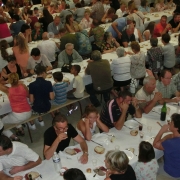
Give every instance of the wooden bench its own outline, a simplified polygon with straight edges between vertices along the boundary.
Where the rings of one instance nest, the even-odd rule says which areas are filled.
[[[84,92],[84,96],[83,97],[79,99],[75,99],[71,100],[67,99],[66,103],[59,105],[52,105],[50,111],[48,111],[48,112],[41,115],[35,114],[34,114],[28,119],[19,123],[15,124],[6,124],[5,122],[4,126],[4,130],[9,130],[16,127],[17,126],[22,124],[26,124],[27,126],[28,131],[31,142],[31,143],[33,142],[30,130],[28,124],[28,122],[32,121],[38,118],[39,117],[45,116],[46,115],[50,113],[60,109],[67,106],[72,104],[74,103],[78,103],[80,108],[81,115],[82,117],[82,107],[80,101],[85,99],[88,98],[89,98],[89,94],[86,93],[88,92]]]

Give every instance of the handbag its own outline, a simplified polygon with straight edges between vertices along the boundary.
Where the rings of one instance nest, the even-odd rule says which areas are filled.
[[[66,72],[70,73],[71,66],[72,65],[64,64],[61,69],[61,72]]]

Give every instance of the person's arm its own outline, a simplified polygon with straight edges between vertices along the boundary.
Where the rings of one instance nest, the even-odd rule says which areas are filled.
[[[163,145],[162,147],[162,142],[163,142],[168,139],[171,139],[172,138],[172,134],[169,134],[162,138],[163,134],[169,132],[170,132],[169,129],[169,125],[167,124],[163,125],[162,127],[156,136],[154,140],[153,145],[156,149],[163,150],[164,150]]]
[[[53,155],[55,151],[56,153],[56,150],[58,146],[61,141],[67,138],[67,134],[63,133],[60,133],[52,144],[53,145],[49,146],[45,144],[43,152],[44,152],[44,155],[47,160],[49,160]]]
[[[74,33],[75,31],[69,26],[70,25],[66,23],[65,26],[68,32],[70,33]]]
[[[34,101],[34,95],[33,94],[29,94],[29,99],[30,103],[33,103]]]
[[[7,175],[2,171],[0,171],[0,180],[22,180],[23,178],[23,176],[19,176],[11,177]]]
[[[106,23],[107,13],[107,11],[102,18],[101,21],[102,23]]]
[[[107,132],[108,133],[109,132],[109,128],[103,123],[102,122],[100,119],[100,115],[98,113],[98,117],[96,121],[97,127],[101,129],[103,132]]]
[[[29,90],[25,84],[22,84],[22,85],[26,91],[27,96],[29,99]]]
[[[9,172],[11,175],[16,174],[16,173],[30,169],[40,164],[41,164],[42,161],[40,157],[39,157],[37,161],[33,162],[35,161],[30,161],[26,164],[22,166],[16,166],[12,167],[10,171]]]
[[[128,47],[128,42],[122,42],[122,43],[124,47]]]
[[[118,30],[117,26],[118,28],[118,23],[117,22],[113,22],[111,25],[114,30],[117,34],[119,39],[121,39],[122,33]]]
[[[79,135],[78,135],[74,138],[73,138],[75,141],[79,143],[81,148],[83,152],[83,154],[80,158],[80,160],[82,164],[86,164],[88,161],[88,148],[85,140]]]
[[[138,30],[137,29],[138,33],[139,41],[142,42],[143,42],[143,40],[141,32]]]
[[[74,50],[73,51],[73,62],[82,62],[83,61],[82,56],[80,56],[78,52]]]
[[[172,32],[175,33],[179,31],[180,27],[180,22],[176,28],[172,28]]]
[[[64,64],[64,58],[65,58],[63,54],[65,52],[62,51],[58,56],[58,68],[61,68]]]
[[[167,24],[165,29],[160,33],[161,37],[164,33],[165,35],[169,30],[170,28],[171,30],[171,25],[169,24]]]
[[[2,84],[0,84],[0,90],[5,93],[8,94],[8,87],[7,87]]]
[[[137,118],[141,118],[142,116],[142,112],[140,108],[139,107],[138,102],[136,98],[133,98],[132,104],[135,108],[135,117]]]
[[[151,32],[147,31],[145,32],[144,33],[145,41],[149,40],[150,38],[150,33]]]

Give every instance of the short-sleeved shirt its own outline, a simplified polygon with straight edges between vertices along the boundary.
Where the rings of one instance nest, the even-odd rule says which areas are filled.
[[[109,128],[113,128],[114,126],[114,124],[113,123],[118,121],[122,113],[117,103],[116,99],[112,99],[114,100],[111,100],[104,104],[104,105],[102,109],[100,114],[100,118],[103,124],[104,124]],[[126,114],[126,119],[128,115],[129,112],[132,116],[135,112],[135,108],[131,105],[130,104]]]
[[[174,81],[175,84],[178,91],[180,91],[180,73],[178,73],[175,78]]]
[[[164,168],[165,172],[169,174],[171,176],[176,178],[180,178],[180,152],[179,154],[180,150],[180,138],[178,137],[176,137],[171,139],[165,140],[166,141],[162,142],[162,145],[164,149]]]
[[[29,93],[33,95],[34,96],[34,100],[32,108],[33,110],[34,111],[38,113],[44,113],[50,110],[51,106],[50,101],[50,92],[53,92],[53,88],[51,83],[50,81],[46,81],[45,79],[41,77],[37,77],[35,81],[29,84]]]
[[[74,88],[77,90],[73,92],[74,96],[77,98],[82,98],[84,95],[84,89],[85,89],[82,77],[78,75],[76,76],[75,77],[73,81],[73,88]]]
[[[125,29],[122,33],[121,42],[121,43],[125,42],[129,43],[130,42],[135,41],[135,35],[133,34],[129,36],[127,34]]]
[[[68,124],[67,136],[68,138],[61,141],[58,146],[56,150],[57,153],[59,153],[59,151],[63,151],[67,146],[68,148],[71,138],[75,138],[78,134],[75,128],[70,124]],[[44,136],[44,145],[49,146],[51,146],[57,137],[56,131],[55,130],[53,126],[49,128],[45,131]]]
[[[169,23],[170,25],[171,23],[172,28],[177,28],[177,27],[179,24],[179,22],[175,23],[177,22],[174,22],[174,18],[170,20]],[[180,29],[179,27],[178,32]]]
[[[161,23],[159,23],[155,25],[154,31],[154,35],[153,36],[157,37],[161,37],[161,33],[163,32],[166,27],[166,25],[164,26],[161,25]]]
[[[161,81],[157,81],[156,83],[156,87],[158,90],[158,91],[162,93],[162,97],[165,98],[172,98],[173,95],[174,97],[177,90],[176,87],[173,83],[172,81],[169,85],[165,86]]]
[[[11,154],[7,155],[0,156],[0,171],[7,171],[11,169],[12,167],[17,166],[22,166],[26,164],[30,161],[36,162],[39,158],[39,155],[36,153],[25,144],[18,142],[12,142],[13,146],[12,147],[13,149]]]
[[[14,34],[14,35],[18,35],[21,30],[22,25],[26,23],[22,20],[20,20],[12,24],[11,29],[13,30]]]

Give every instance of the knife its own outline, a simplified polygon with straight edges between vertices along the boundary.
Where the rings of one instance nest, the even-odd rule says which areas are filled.
[[[97,144],[103,147],[104,146],[92,140],[90,141],[95,142],[93,143]]]
[[[134,118],[132,119],[134,120],[140,124],[142,125],[142,123],[141,123]]]
[[[127,126],[125,124],[122,126],[124,126],[129,129],[134,129]]]

